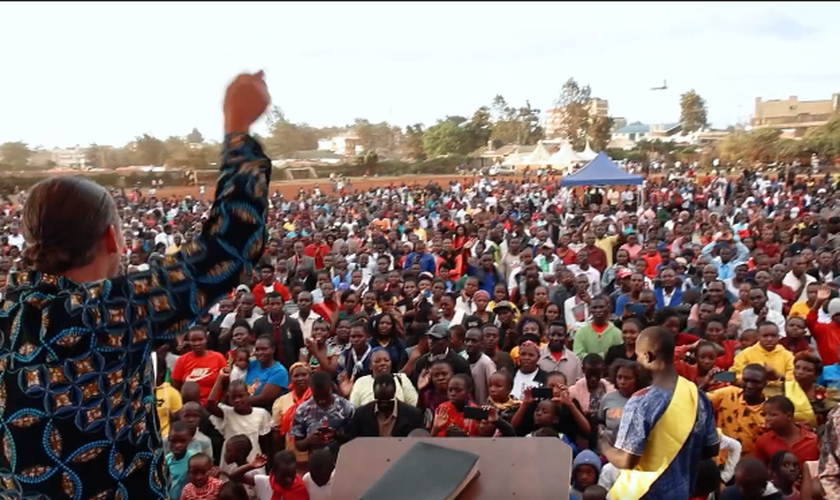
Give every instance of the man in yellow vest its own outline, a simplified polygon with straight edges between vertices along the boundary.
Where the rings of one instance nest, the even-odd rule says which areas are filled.
[[[708,398],[694,384],[678,375],[673,362],[675,346],[674,335],[661,327],[651,327],[642,331],[636,342],[637,361],[652,373],[652,386],[634,394],[625,405],[615,443],[604,433],[600,440],[601,453],[620,471],[620,476],[609,491],[610,500],[672,500],[689,498],[697,478],[698,465],[702,460],[717,457],[720,441],[716,429],[714,410]]]

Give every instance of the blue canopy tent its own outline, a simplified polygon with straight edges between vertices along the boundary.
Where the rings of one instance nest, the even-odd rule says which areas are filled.
[[[631,185],[642,185],[644,181],[643,175],[630,174],[623,170],[613,162],[609,158],[604,152],[600,152],[594,159],[572,175],[562,177],[560,184],[563,187],[588,186]]]

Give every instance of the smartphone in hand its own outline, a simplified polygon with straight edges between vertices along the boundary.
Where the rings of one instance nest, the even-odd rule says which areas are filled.
[[[468,406],[464,408],[464,419],[470,419],[479,421],[482,420],[487,420],[489,416],[489,411],[483,408],[479,407]]]
[[[531,392],[533,399],[538,400],[542,400],[551,399],[553,396],[553,392],[552,388],[548,387],[539,387],[537,388],[532,388]]]
[[[729,371],[721,371],[713,375],[713,381],[719,382],[734,383],[736,379],[736,373]]]

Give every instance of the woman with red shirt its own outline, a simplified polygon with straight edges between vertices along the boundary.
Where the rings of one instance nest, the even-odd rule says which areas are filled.
[[[172,385],[179,392],[185,382],[196,382],[199,386],[201,405],[205,404],[221,369],[227,365],[225,358],[221,353],[207,350],[207,331],[203,326],[195,325],[187,333],[187,341],[190,347],[191,351],[179,357],[175,364],[171,375]]]

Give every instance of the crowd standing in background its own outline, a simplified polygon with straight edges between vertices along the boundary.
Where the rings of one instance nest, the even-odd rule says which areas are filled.
[[[170,499],[329,499],[336,458],[343,445],[354,438],[384,436],[553,437],[573,449],[572,499],[840,499],[840,297],[840,192],[830,179],[770,179],[746,170],[738,177],[651,179],[639,191],[610,188],[561,189],[554,178],[486,178],[419,185],[394,184],[359,192],[344,184],[301,191],[293,200],[267,191],[264,154],[253,138],[229,135],[216,200],[165,197],[159,192],[111,191],[126,236],[120,264],[125,275],[106,288],[74,288],[44,272],[48,230],[24,239],[26,194],[4,205],[0,269],[10,297],[21,297],[23,327],[42,318],[33,312],[45,299],[68,309],[67,324],[46,344],[3,344],[3,397],[48,398],[48,408],[3,413],[4,448],[27,446],[7,438],[26,436],[48,412],[108,441],[127,434],[150,441],[143,452],[118,448],[103,463],[116,482],[133,467],[161,468],[170,480],[151,474]],[[10,492],[28,483],[53,482],[72,499],[83,473],[64,464],[97,459],[97,444],[70,449],[69,428],[56,424],[31,442],[46,458],[23,470],[0,458],[0,483]],[[144,320],[148,310],[150,330],[132,325],[133,339],[150,334],[155,394],[122,395],[136,406],[122,411],[109,392],[101,408],[97,398],[118,376],[133,377],[125,387],[139,390],[146,373],[111,371],[115,353],[138,355],[107,334],[122,335],[122,324]],[[81,330],[105,321],[109,327],[95,332],[100,345],[90,357],[71,360],[64,371],[41,368],[10,374],[15,365],[57,349],[70,349]],[[154,399],[158,422],[146,430],[141,407]],[[485,418],[466,418],[466,407],[480,407]],[[132,308],[127,301],[148,303],[151,309]],[[3,325],[7,343],[17,326]],[[10,390],[11,377],[29,385]],[[165,452],[159,464],[153,460],[155,447]],[[120,498],[119,486],[101,498]]]

